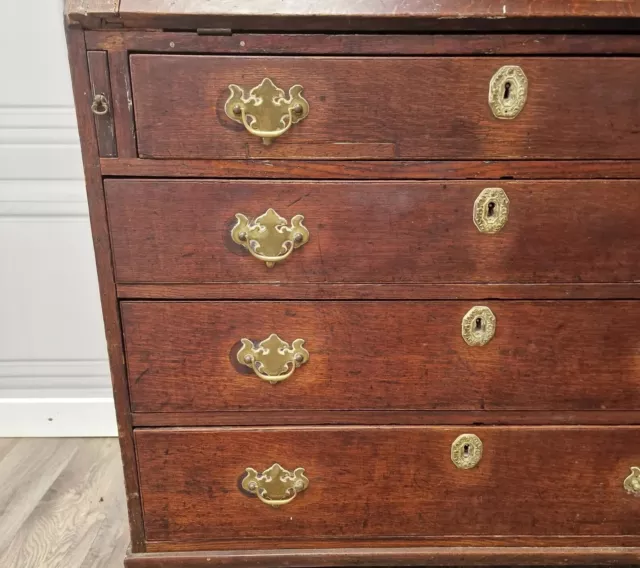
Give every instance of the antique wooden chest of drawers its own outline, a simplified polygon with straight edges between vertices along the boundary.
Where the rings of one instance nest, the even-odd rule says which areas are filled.
[[[640,562],[640,22],[640,2],[625,0],[336,1],[68,0],[66,15],[70,58],[125,472],[132,543],[126,565],[132,568],[239,566],[267,567],[445,565],[632,564]]]

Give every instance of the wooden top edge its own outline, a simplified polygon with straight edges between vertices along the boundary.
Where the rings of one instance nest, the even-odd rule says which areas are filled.
[[[253,0],[249,2],[234,0],[66,0],[65,12],[69,23],[89,28],[109,27],[175,29],[218,28],[258,31],[390,31],[505,29],[543,29],[556,20],[556,29],[602,29],[597,20],[615,20],[608,23],[609,27],[626,20],[625,30],[634,25],[633,20],[640,17],[640,0],[443,0],[439,2],[428,2],[424,0],[363,0],[359,2],[346,2],[342,0]]]

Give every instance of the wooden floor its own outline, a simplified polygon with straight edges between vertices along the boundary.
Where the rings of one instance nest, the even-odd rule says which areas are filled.
[[[122,470],[117,439],[0,439],[0,568],[122,568],[124,555],[129,541]]]

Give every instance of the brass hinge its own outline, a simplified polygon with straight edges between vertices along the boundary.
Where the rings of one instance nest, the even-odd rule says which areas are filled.
[[[122,29],[124,28],[124,24],[120,21],[110,21],[106,19],[102,18],[100,23],[100,27],[104,29]]]
[[[198,35],[215,36],[232,36],[232,30],[227,28],[199,28],[196,30]]]

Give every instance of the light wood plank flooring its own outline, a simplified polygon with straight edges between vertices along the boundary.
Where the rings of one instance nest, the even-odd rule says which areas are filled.
[[[122,568],[125,552],[129,542],[122,469],[117,439],[0,439],[0,568]]]

